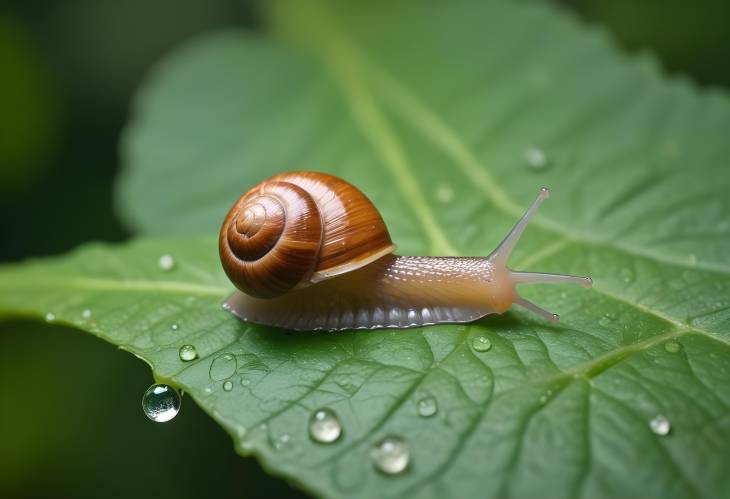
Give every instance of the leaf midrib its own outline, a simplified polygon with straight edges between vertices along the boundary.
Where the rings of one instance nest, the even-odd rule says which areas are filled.
[[[4,279],[0,288],[7,288],[9,292],[23,288],[37,290],[41,287],[47,289],[91,291],[126,292],[140,292],[144,293],[157,292],[223,298],[226,294],[231,292],[231,287],[204,285],[180,281],[168,281],[111,279],[83,277],[72,277],[60,278],[44,277],[42,285],[28,279],[17,280],[9,279]]]

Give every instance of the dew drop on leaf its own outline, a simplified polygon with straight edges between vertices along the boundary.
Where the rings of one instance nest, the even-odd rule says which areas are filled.
[[[525,159],[529,167],[534,170],[541,170],[545,168],[548,164],[548,160],[546,155],[543,150],[537,147],[532,146],[527,148],[524,153]]]
[[[166,422],[172,419],[178,414],[181,404],[181,399],[179,393],[173,388],[168,385],[162,384],[154,384],[145,391],[142,400],[142,407],[145,414],[150,420],[157,422]]]
[[[285,433],[280,436],[275,440],[274,445],[275,450],[282,450],[288,444],[290,440],[290,436],[289,435]]]
[[[192,345],[186,344],[181,346],[179,350],[179,356],[181,360],[186,362],[194,360],[198,357],[197,349]]]
[[[670,353],[676,353],[680,351],[681,350],[681,346],[678,342],[672,341],[665,343],[664,346],[665,350]]]
[[[340,438],[342,431],[342,426],[335,412],[328,408],[321,408],[314,412],[310,419],[308,428],[311,439],[317,442],[324,443],[332,443]]]
[[[229,380],[228,380],[223,383],[222,387],[224,391],[229,392],[233,389],[233,383]]]
[[[476,337],[472,341],[472,346],[475,351],[480,352],[484,352],[488,351],[492,348],[492,344],[490,340],[485,336],[481,335]]]
[[[627,268],[622,268],[619,272],[620,277],[625,284],[629,284],[633,282],[635,277],[634,278],[634,273],[631,269]]]
[[[217,357],[211,364],[209,372],[210,378],[214,381],[221,381],[231,377],[235,372],[237,368],[237,361],[235,356],[229,353],[227,353]]]
[[[174,258],[170,254],[165,254],[160,256],[158,262],[158,267],[164,271],[168,271],[174,268],[175,264]]]
[[[92,313],[91,309],[87,309],[89,308],[83,310],[81,315],[83,319],[87,319],[91,318],[92,314]]]
[[[381,472],[392,475],[403,472],[408,466],[410,459],[410,452],[406,443],[401,437],[393,435],[389,435],[380,440],[374,447],[371,454],[375,467]]]
[[[653,433],[658,435],[663,436],[667,435],[671,430],[671,425],[669,420],[664,416],[660,414],[651,419],[649,423],[649,426]]]
[[[173,323],[170,327],[173,331],[177,331],[179,329],[179,325],[177,323]]]
[[[437,400],[432,396],[428,396],[421,399],[417,402],[417,406],[418,414],[423,417],[429,417],[435,415],[438,410]]]
[[[453,200],[455,195],[452,187],[445,183],[444,183],[437,186],[434,193],[436,200],[442,203],[448,203]]]
[[[55,319],[55,314],[48,312],[45,316],[45,320],[48,322],[53,322]]]

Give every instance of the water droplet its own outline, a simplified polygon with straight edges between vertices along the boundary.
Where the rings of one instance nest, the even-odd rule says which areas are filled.
[[[275,450],[281,450],[287,445],[290,440],[290,436],[289,435],[285,433],[280,436],[275,440],[274,445]]]
[[[227,392],[231,391],[233,388],[233,383],[229,380],[228,380],[224,382],[222,386],[223,390]]]
[[[382,472],[388,474],[397,474],[403,472],[408,466],[410,459],[410,452],[404,440],[397,436],[391,435],[385,437],[378,442],[372,450],[371,454],[375,467]]]
[[[492,344],[490,340],[485,336],[481,335],[476,337],[472,341],[472,346],[475,351],[480,352],[484,352],[488,351],[492,348]]]
[[[697,257],[695,253],[690,253],[687,258],[688,262],[688,264],[693,266],[697,264]]]
[[[331,409],[323,408],[314,412],[311,417],[309,423],[309,434],[313,441],[324,443],[330,443],[334,442],[340,438],[342,431],[342,426],[336,414]]]
[[[158,261],[158,265],[160,269],[166,271],[171,270],[175,266],[175,262],[173,257],[169,254],[165,254],[160,256]]]
[[[539,170],[543,169],[547,166],[548,162],[547,157],[543,150],[539,148],[533,146],[527,148],[524,153],[525,159],[529,167],[535,170]]]
[[[83,319],[87,319],[91,318],[92,314],[92,312],[89,308],[83,310],[81,315]]]
[[[617,315],[615,312],[607,312],[598,320],[598,324],[602,326],[607,326],[616,321]]]
[[[653,433],[658,435],[663,436],[667,435],[671,430],[671,424],[669,420],[663,415],[659,414],[650,420],[649,426]]]
[[[150,420],[157,422],[166,422],[172,419],[178,414],[181,404],[181,399],[179,393],[173,388],[168,385],[162,384],[154,384],[145,391],[142,400],[142,407],[145,414]]]
[[[622,268],[619,272],[620,277],[626,285],[634,281],[634,273],[631,269],[627,268]]]
[[[179,325],[177,323],[173,323],[170,327],[173,331],[177,331],[179,329]]]
[[[221,381],[231,377],[235,372],[237,368],[237,361],[235,356],[229,353],[227,353],[217,357],[211,364],[209,372],[210,378],[215,381]]]
[[[179,356],[182,361],[191,361],[197,359],[198,355],[196,348],[193,345],[187,344],[180,347],[179,352]]]
[[[45,320],[48,322],[53,322],[55,319],[55,314],[48,312],[45,316]]]
[[[547,395],[542,395],[539,400],[541,404],[545,404],[546,403],[548,399]]]
[[[435,192],[435,196],[436,200],[442,203],[448,203],[453,200],[455,194],[452,188],[447,184],[441,184],[437,186]]]
[[[429,417],[434,415],[438,412],[438,407],[437,402],[435,398],[431,396],[427,396],[419,400],[417,403],[418,414],[423,417]]]
[[[681,347],[680,343],[674,341],[670,341],[664,344],[664,346],[665,350],[670,353],[676,353],[680,351]]]

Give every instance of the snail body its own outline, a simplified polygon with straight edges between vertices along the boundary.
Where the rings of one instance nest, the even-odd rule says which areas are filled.
[[[516,292],[516,284],[534,282],[571,282],[591,286],[590,277],[511,271],[506,264],[510,253],[536,209],[549,193],[545,188],[503,242],[488,257],[443,257],[397,256],[383,219],[367,197],[350,184],[334,176],[316,172],[292,172],[271,177],[251,189],[234,204],[223,223],[219,239],[219,249],[224,271],[239,290],[224,302],[225,308],[246,321],[296,330],[329,330],[415,327],[439,323],[460,323],[473,321],[491,313],[503,313],[514,303],[525,307],[555,323],[559,317],[522,298]]]

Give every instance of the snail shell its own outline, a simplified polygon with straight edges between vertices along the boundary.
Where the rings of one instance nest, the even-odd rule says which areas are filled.
[[[303,287],[362,267],[396,250],[383,219],[367,197],[350,184],[330,175],[312,172],[292,172],[274,176],[253,187],[234,204],[224,221],[220,232],[219,249],[224,270],[236,287],[248,295],[261,298],[269,298],[282,295],[297,287]]]
[[[438,257],[398,256],[382,217],[365,195],[352,185],[334,176],[315,172],[292,172],[274,176],[253,187],[234,204],[221,227],[219,242],[220,257],[226,274],[239,290],[226,300],[224,307],[246,321],[298,330],[372,329],[382,327],[408,327],[442,323],[470,322],[491,313],[503,313],[514,303],[524,307],[553,322],[559,320],[557,316],[522,298],[516,291],[517,283],[568,282],[591,286],[590,277],[513,271],[507,267],[507,260],[529,221],[549,192],[543,187],[537,198],[500,245],[486,257]]]

